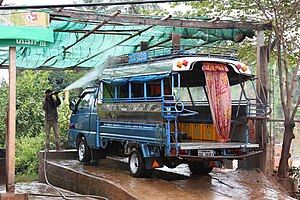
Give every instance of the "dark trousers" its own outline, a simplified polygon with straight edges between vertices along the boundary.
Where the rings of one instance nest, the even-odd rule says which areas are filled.
[[[50,136],[51,128],[52,128],[54,132],[55,140],[56,150],[61,150],[60,143],[60,141],[58,129],[58,121],[56,120],[46,120],[45,126],[46,134],[46,149],[47,151],[50,150]]]

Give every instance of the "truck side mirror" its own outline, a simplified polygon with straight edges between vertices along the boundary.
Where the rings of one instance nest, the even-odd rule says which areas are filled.
[[[75,110],[75,105],[77,104],[73,101],[70,101],[69,105],[69,109],[73,111]]]

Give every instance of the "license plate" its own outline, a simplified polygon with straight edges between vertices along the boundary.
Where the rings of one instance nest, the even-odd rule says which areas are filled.
[[[214,156],[214,151],[212,150],[198,150],[198,156],[205,157],[209,157]]]

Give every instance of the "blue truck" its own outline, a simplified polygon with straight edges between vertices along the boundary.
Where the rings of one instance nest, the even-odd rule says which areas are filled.
[[[170,51],[162,56],[157,52],[147,51],[120,57],[107,64],[100,79],[84,90],[76,103],[71,103],[70,108],[72,112],[70,120],[68,138],[70,146],[77,149],[79,162],[88,163],[92,160],[103,159],[110,155],[127,156],[131,175],[135,177],[150,177],[154,169],[165,166],[173,168],[183,163],[187,163],[192,174],[201,174],[211,172],[213,168],[225,159],[241,159],[261,152],[261,144],[254,143],[253,134],[254,129],[249,121],[265,119],[268,115],[269,109],[265,98],[259,98],[256,89],[258,79],[252,75],[249,68],[230,54],[202,54],[194,49],[181,51],[176,53]],[[220,115],[219,111],[211,111],[214,97],[207,84],[208,75],[204,73],[203,68],[205,66],[221,66],[225,68],[231,95],[226,99],[230,104],[230,118],[227,127],[229,131],[225,141],[221,133],[219,125],[213,115]]]

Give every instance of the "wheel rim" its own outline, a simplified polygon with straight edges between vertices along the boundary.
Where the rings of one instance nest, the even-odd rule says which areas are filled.
[[[78,150],[78,154],[80,162],[82,160],[83,160],[85,152],[85,147],[84,143],[81,142],[79,145]]]
[[[130,161],[130,168],[133,174],[135,174],[137,171],[139,167],[139,162],[138,157],[136,153],[135,153],[133,154],[132,155]]]

